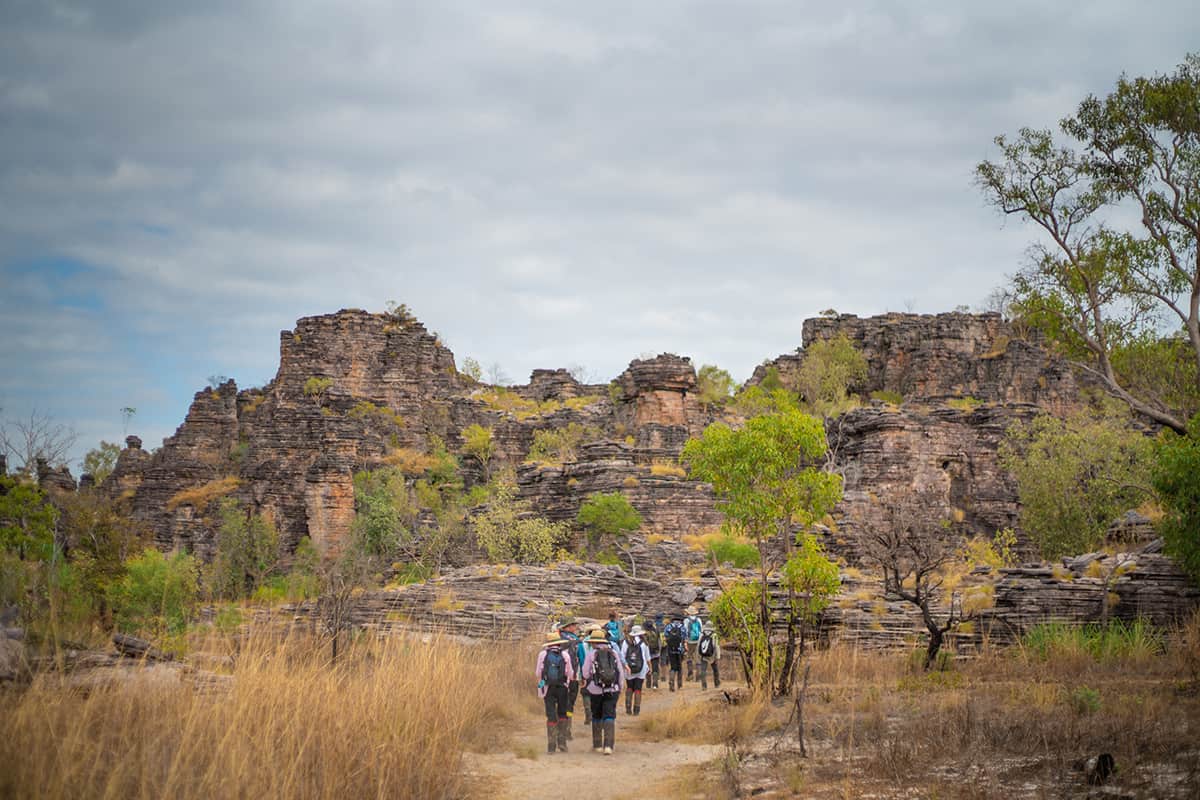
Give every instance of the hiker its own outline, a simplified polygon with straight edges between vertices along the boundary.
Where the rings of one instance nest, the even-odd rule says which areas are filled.
[[[623,632],[621,623],[618,619],[616,610],[612,610],[609,614],[609,620],[603,627],[609,641],[616,647],[620,647],[623,640]]]
[[[584,693],[588,695],[591,704],[593,751],[609,755],[613,753],[617,699],[624,685],[622,663],[616,650],[600,630],[588,637],[587,643],[592,648],[583,664]]]
[[[657,627],[654,622],[647,620],[644,624],[645,631],[643,638],[648,648],[650,655],[650,661],[649,672],[646,679],[647,688],[655,690],[659,688],[661,649],[661,639]]]
[[[584,662],[593,649],[589,642],[596,636],[604,636],[603,630],[598,624],[591,624],[584,632],[584,636],[580,642],[580,651]],[[585,718],[584,724],[590,726],[592,723],[591,706],[590,699],[581,687],[582,703]],[[582,667],[581,665],[580,678],[580,682],[582,685]]]
[[[682,667],[681,662],[685,652],[686,633],[682,615],[677,613],[672,616],[672,621],[664,627],[663,635],[666,653],[669,664],[669,689],[672,693],[678,688],[682,689]]]
[[[695,680],[696,667],[695,667],[697,646],[702,633],[702,622],[697,608],[693,605],[686,608],[687,616],[684,620],[686,635],[686,659],[687,681]]]
[[[621,647],[622,658],[625,663],[626,675],[625,707],[626,715],[640,716],[641,699],[644,682],[650,671],[651,654],[648,645],[644,640],[645,630],[640,626],[635,625]]]
[[[574,674],[568,685],[566,731],[566,740],[573,740],[573,713],[579,693],[579,680],[582,674],[582,664],[585,657],[584,646],[578,632],[578,620],[569,619],[559,624],[559,634],[569,643],[562,648],[570,657]],[[585,707],[588,705],[585,700]]]
[[[539,696],[543,698],[547,720],[547,753],[552,754],[558,751],[567,752],[567,708],[568,686],[574,675],[570,657],[562,651],[563,646],[570,643],[556,631],[547,634],[547,642],[539,653],[535,673],[539,680]]]
[[[714,687],[719,689],[720,685],[719,669],[720,647],[713,624],[709,621],[704,624],[702,634],[697,647],[699,658],[699,676],[702,689],[707,690],[707,668],[711,663]]]

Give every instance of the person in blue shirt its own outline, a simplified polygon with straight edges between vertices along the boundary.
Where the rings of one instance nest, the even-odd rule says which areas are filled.
[[[612,610],[609,614],[609,620],[605,623],[604,628],[605,633],[609,641],[618,649],[623,641],[623,630],[616,611]]]
[[[692,682],[698,675],[699,667],[697,663],[697,647],[702,634],[703,625],[697,607],[693,605],[687,608],[687,615],[684,620],[684,626],[686,634],[686,658],[687,680]]]
[[[671,622],[664,627],[662,640],[663,648],[669,663],[669,691],[674,692],[677,688],[682,689],[682,660],[686,651],[686,632],[682,615],[677,613],[673,617]]]

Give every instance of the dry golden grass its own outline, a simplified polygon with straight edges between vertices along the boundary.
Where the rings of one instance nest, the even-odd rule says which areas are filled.
[[[650,467],[651,474],[655,476],[669,476],[682,478],[686,478],[687,472],[684,468],[675,463],[664,460],[655,460]]]
[[[304,641],[245,645],[236,659],[228,690],[200,693],[186,684],[145,679],[119,681],[87,691],[67,685],[55,674],[40,675],[29,688],[0,697],[0,796],[51,798],[178,798],[269,797],[273,798],[448,797],[461,795],[463,749],[508,745],[487,739],[505,721],[520,713],[516,693],[530,694],[526,672],[493,669],[491,657],[513,658],[511,647],[488,655],[436,638],[426,642],[400,639],[356,643],[345,651],[336,668],[328,664],[328,645]]]
[[[232,476],[226,476],[192,488],[181,490],[168,499],[165,505],[167,510],[172,511],[182,505],[190,505],[198,509],[202,509],[206,507],[213,501],[234,491],[239,487],[241,482],[239,478]]]

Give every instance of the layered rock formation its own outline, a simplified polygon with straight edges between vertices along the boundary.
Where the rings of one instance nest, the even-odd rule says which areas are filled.
[[[868,318],[846,315],[806,319],[801,330],[805,346],[844,335],[865,355],[869,373],[864,383],[851,389],[865,396],[880,391],[898,394],[906,400],[926,401],[965,398],[994,403],[1030,403],[1057,414],[1072,409],[1078,401],[1079,386],[1068,364],[1033,342],[1021,338],[999,314],[952,313],[925,315],[894,313]],[[798,371],[805,355],[802,349],[769,362],[757,368],[752,382],[761,382],[768,367],[775,366],[785,382]]]

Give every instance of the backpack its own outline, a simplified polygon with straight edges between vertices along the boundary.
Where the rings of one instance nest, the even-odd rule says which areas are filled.
[[[643,638],[647,644],[652,655],[656,654],[660,652],[660,641],[658,631],[652,629],[647,630]]]
[[[697,617],[693,617],[689,619],[688,628],[688,637],[689,641],[696,641],[700,638],[702,631],[702,627],[700,619]]]
[[[641,643],[630,639],[630,645],[626,653],[626,659],[629,670],[636,675],[642,671],[645,665],[644,658],[644,654]]]
[[[681,624],[675,623],[671,623],[665,630],[668,652],[673,653],[679,653],[683,651],[683,629]]]
[[[595,684],[603,689],[611,689],[620,687],[619,678],[618,663],[616,655],[610,648],[596,648],[594,657],[592,679]]]
[[[562,652],[557,649],[548,649],[543,663],[542,678],[548,686],[563,686],[567,685],[565,662]]]
[[[699,654],[703,657],[710,658],[715,654],[715,645],[712,633],[704,633],[700,640],[698,647]]]
[[[606,635],[610,642],[617,643],[621,642],[621,638],[620,626],[618,622],[614,620],[610,620],[609,622],[605,623],[604,628]]]

